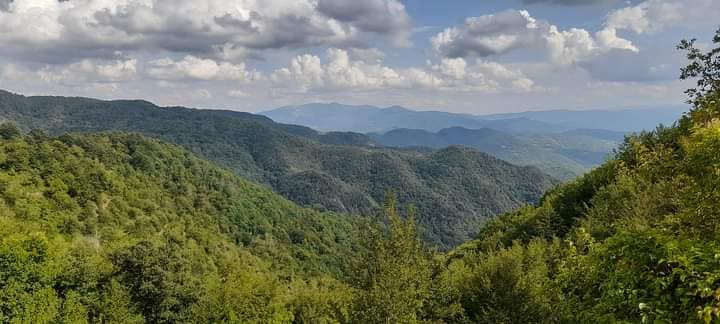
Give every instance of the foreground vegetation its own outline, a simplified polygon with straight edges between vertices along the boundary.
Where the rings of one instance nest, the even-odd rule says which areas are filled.
[[[4,139],[0,144],[0,261],[0,321],[49,322],[157,322],[234,320],[239,321],[285,321],[297,316],[315,318],[303,310],[304,303],[313,303],[312,298],[320,298],[328,309],[334,307],[335,299],[328,290],[343,286],[333,278],[342,278],[355,252],[352,243],[352,223],[346,216],[322,214],[299,208],[262,187],[246,182],[179,149],[138,135],[95,135],[48,138],[38,131],[24,137],[6,123],[0,131]]]
[[[687,50],[691,64],[683,70],[683,78],[699,77],[698,87],[688,91],[695,108],[672,127],[664,127],[628,139],[615,159],[583,177],[546,194],[539,206],[503,216],[485,227],[478,238],[451,253],[446,275],[459,289],[460,300],[466,319],[471,321],[516,323],[529,322],[632,322],[658,323],[720,322],[720,149],[720,48],[704,53],[696,49],[693,42],[682,42],[681,48]],[[715,44],[720,44],[720,30],[714,38]]]

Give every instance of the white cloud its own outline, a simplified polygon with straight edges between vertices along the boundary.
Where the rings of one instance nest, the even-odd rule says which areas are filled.
[[[205,59],[192,56],[186,56],[181,60],[173,60],[169,58],[165,58],[151,61],[147,64],[146,72],[150,77],[161,80],[203,80],[208,81],[212,80],[219,81],[250,81],[255,80],[261,77],[259,73],[254,71],[248,71],[244,63],[234,64],[227,62],[217,62],[211,59]]]
[[[539,29],[537,22],[527,11],[507,10],[500,13],[467,18],[462,26],[448,28],[431,39],[431,43],[435,51],[447,57],[487,56],[507,53],[515,49],[534,45],[538,40],[539,33],[535,32]]]
[[[423,68],[396,69],[385,66],[380,62],[368,62],[361,60],[353,60],[346,50],[331,48],[326,53],[326,63],[320,57],[312,55],[301,55],[294,58],[288,67],[279,69],[272,73],[271,78],[276,87],[287,87],[298,92],[312,92],[356,90],[360,91],[377,90],[387,91],[409,89],[421,89],[448,92],[489,92],[523,90],[528,91],[535,89],[534,83],[521,73],[494,62],[479,61],[472,65],[468,64],[463,58],[444,58],[439,63]]]
[[[547,49],[552,61],[563,64],[568,64],[576,62],[580,59],[591,55],[597,50],[597,46],[590,33],[583,29],[571,29],[567,31],[561,31],[555,26],[550,26],[549,30],[545,38]]]
[[[412,28],[410,18],[407,14],[404,6],[400,1],[390,0],[317,0],[317,6],[318,10],[327,16],[342,22],[351,23],[363,30],[389,35],[397,45],[409,45],[408,38]]]
[[[46,66],[37,72],[38,76],[44,81],[69,85],[81,85],[84,83],[105,83],[129,81],[135,78],[137,73],[137,59],[116,60],[115,62],[103,63],[87,59],[65,66]]]
[[[685,58],[673,49],[678,37],[703,36],[716,28],[720,10],[720,0],[656,0],[634,1],[608,13],[597,29],[569,28],[535,17],[526,11],[513,10],[471,18],[454,27],[434,29],[430,45],[419,42],[414,50],[398,49],[390,45],[407,45],[413,24],[400,0],[305,0],[289,1],[245,0],[0,0],[0,86],[28,94],[80,95],[110,98],[146,98],[162,104],[247,109],[312,101],[337,101],[363,104],[433,106],[439,109],[473,112],[477,109],[578,108],[633,104],[665,103],[682,97],[683,85],[674,81]],[[526,0],[558,4],[590,3],[594,0]]]
[[[609,13],[602,28],[593,34],[585,29],[572,28],[568,30],[561,30],[550,22],[533,18],[526,10],[507,10],[500,13],[467,18],[463,25],[449,28],[431,38],[432,47],[437,54],[444,57],[484,57],[503,54],[522,49],[531,51],[546,50],[551,61],[558,64],[570,64],[593,59],[598,56],[617,50],[636,52],[641,51],[632,41],[618,35],[623,31],[639,34],[656,32],[672,26],[691,26],[714,27],[720,14],[720,0],[647,0],[636,5],[624,7]]]
[[[107,55],[117,50],[160,50],[189,54],[212,54],[225,59],[241,56],[250,50],[323,46],[341,46],[365,43],[370,36],[378,35],[397,43],[406,42],[412,26],[404,7],[398,0],[377,0],[357,2],[358,11],[348,11],[343,8],[350,3],[346,0],[306,0],[284,1],[244,0],[78,0],[68,1],[46,0],[16,0],[7,4],[6,10],[0,10],[0,54],[42,61],[65,61],[77,58]]]
[[[673,26],[711,28],[716,28],[720,14],[720,2],[716,0],[648,0],[635,5],[621,8],[610,13],[607,18],[604,29],[599,32],[600,39],[609,44],[637,49],[630,41],[617,36],[617,31],[624,30],[639,34],[654,33]]]
[[[466,73],[467,64],[465,60],[461,58],[453,58],[451,59],[443,59],[439,65],[435,66],[435,69],[439,71],[442,75],[450,77],[456,79],[461,79],[465,77]]]
[[[515,50],[524,49],[536,50],[544,49],[553,62],[561,64],[570,64],[594,55],[617,49],[637,51],[630,43],[617,37],[614,30],[607,29],[602,31],[594,36],[584,29],[573,28],[569,30],[561,30],[547,21],[534,19],[527,11],[508,10],[500,13],[468,18],[462,26],[449,28],[431,38],[431,43],[436,53],[445,57],[466,57],[475,56],[484,57],[505,54]]]
[[[328,63],[323,64],[318,56],[305,54],[294,58],[289,67],[276,70],[272,75],[272,80],[279,85],[287,85],[299,91],[306,91],[312,88],[343,89],[363,89],[393,86],[399,79],[397,72],[392,69],[376,63],[369,63],[362,61],[355,61],[351,60],[347,51],[331,47],[327,52]]]

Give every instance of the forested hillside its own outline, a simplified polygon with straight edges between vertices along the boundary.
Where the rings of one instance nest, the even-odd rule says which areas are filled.
[[[448,254],[441,274],[431,278],[426,286],[441,287],[450,294],[439,297],[426,297],[425,302],[454,301],[457,312],[447,322],[515,323],[720,323],[720,48],[705,52],[695,48],[694,42],[684,41],[679,47],[688,51],[691,64],[681,72],[683,78],[699,78],[698,87],[687,91],[695,108],[672,127],[664,127],[629,138],[614,159],[577,180],[563,185],[545,195],[539,205],[504,215],[484,227],[477,239],[467,243]],[[720,30],[714,38],[715,47],[720,45]]]
[[[233,171],[242,177],[269,185],[278,193],[299,204],[322,210],[368,215],[379,207],[387,190],[396,190],[401,206],[411,203],[416,206],[425,237],[444,248],[452,247],[473,236],[485,220],[528,203],[532,203],[557,182],[534,168],[518,167],[470,149],[450,148],[428,153],[371,147],[371,141],[363,135],[348,133],[319,134],[311,129],[300,126],[277,124],[265,117],[244,113],[159,107],[143,101],[104,101],[82,98],[46,97],[27,97],[0,92],[0,117],[16,123],[26,131],[34,128],[43,129],[54,135],[71,132],[126,131],[138,132],[180,145],[197,154]]]
[[[336,299],[325,290],[342,285],[333,278],[345,277],[350,262],[357,253],[353,238],[353,220],[346,216],[323,214],[300,208],[262,187],[245,181],[178,148],[136,135],[92,135],[51,138],[37,131],[22,137],[12,126],[2,125],[0,132],[0,322],[20,321],[30,323],[59,322],[67,323],[90,322],[131,323],[141,322],[288,321],[295,316],[315,316],[304,311],[303,305],[321,301],[329,309],[344,300]]]
[[[478,239],[464,245],[453,252],[449,267],[450,277],[462,278],[463,284],[471,287],[461,298],[471,317],[492,322],[645,322],[663,323],[716,322],[720,319],[720,264],[718,257],[720,246],[720,191],[720,159],[720,107],[717,103],[717,93],[703,100],[699,107],[676,127],[659,129],[628,140],[617,159],[579,179],[547,194],[540,205],[501,217],[484,228]]]

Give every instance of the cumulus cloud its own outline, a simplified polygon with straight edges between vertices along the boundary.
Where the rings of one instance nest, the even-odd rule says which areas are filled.
[[[431,39],[431,43],[435,51],[447,57],[465,57],[473,55],[483,57],[492,55],[503,54],[515,49],[529,46],[537,42],[541,32],[536,20],[526,11],[508,10],[500,13],[467,18],[463,26],[448,28]]]
[[[252,71],[248,71],[244,63],[234,64],[227,62],[216,62],[215,60],[199,58],[194,56],[186,56],[181,60],[175,60],[168,58],[159,59],[148,62],[146,72],[150,77],[161,80],[182,80],[227,81],[231,80],[236,81],[250,81],[259,79],[261,76],[258,72]]]
[[[326,54],[328,62],[324,64],[319,56],[307,54],[298,56],[293,59],[288,67],[276,70],[272,73],[271,77],[278,85],[291,87],[298,91],[304,92],[314,88],[319,89],[376,88],[390,86],[400,78],[397,72],[392,69],[376,63],[369,63],[362,61],[355,61],[351,60],[347,51],[331,47]]]
[[[271,1],[249,0],[82,0],[68,1],[46,0],[3,0],[0,4],[0,54],[42,61],[59,61],[92,56],[107,55],[117,50],[160,50],[190,54],[212,54],[226,58],[236,57],[244,52],[255,50],[320,46],[341,46],[362,44],[375,34],[398,43],[405,42],[411,28],[410,19],[399,0],[375,0],[369,1],[321,0]],[[348,12],[347,8],[357,8]]]
[[[408,37],[412,27],[410,18],[406,13],[404,5],[400,1],[378,0],[318,0],[318,10],[327,16],[339,21],[347,23],[352,23],[360,29],[377,33],[390,35],[397,44],[404,45],[408,45]]]
[[[639,34],[659,31],[669,27],[681,25],[685,27],[717,27],[717,17],[720,16],[720,2],[713,0],[647,0],[633,6],[629,6],[616,10],[609,14],[606,23],[606,27],[619,30],[627,30]]]
[[[534,82],[520,72],[506,67],[498,63],[479,60],[474,64],[469,64],[462,58],[446,58],[425,68],[394,69],[383,65],[382,62],[370,62],[362,60],[353,60],[346,50],[332,48],[327,51],[325,62],[318,56],[306,54],[295,57],[288,67],[279,69],[273,72],[270,78],[279,87],[290,87],[294,91],[307,93],[313,91],[366,90],[419,89],[439,91],[489,92],[508,91],[531,91],[537,89]]]
[[[137,71],[137,59],[118,60],[113,62],[99,62],[87,59],[65,66],[47,66],[36,72],[43,81],[67,85],[81,85],[87,83],[108,83],[123,82],[132,80],[136,77]]]
[[[482,101],[484,107],[517,108],[540,105],[554,108],[584,105],[593,100],[599,105],[622,103],[623,95],[644,103],[649,93],[660,93],[665,101],[683,58],[680,53],[669,54],[679,34],[703,36],[699,31],[716,29],[720,8],[718,0],[634,0],[608,13],[597,29],[563,27],[536,17],[526,11],[512,10],[470,18],[454,27],[433,29],[430,47],[382,53],[408,43],[414,29],[402,0],[303,0],[289,1],[239,0],[0,0],[0,86],[20,92],[34,94],[81,95],[110,98],[147,98],[163,104],[246,109],[318,100],[377,104],[438,105],[435,107],[471,111]],[[578,5],[598,3],[603,0],[523,0],[527,4]],[[680,97],[684,86],[672,85]],[[571,98],[560,95],[572,92]],[[672,28],[673,34],[662,34]]]
[[[520,49],[546,49],[551,59],[556,63],[567,64],[576,62],[589,56],[615,49],[638,51],[631,43],[617,37],[615,29],[607,28],[593,35],[583,29],[561,30],[547,21],[534,19],[526,10],[509,10],[494,14],[467,18],[462,26],[448,28],[430,39],[436,54],[446,57],[464,57],[475,56],[484,57],[503,54]]]

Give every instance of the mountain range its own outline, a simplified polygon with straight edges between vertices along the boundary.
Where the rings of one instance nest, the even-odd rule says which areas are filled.
[[[15,123],[24,130],[41,129],[52,135],[101,132],[136,132],[176,144],[231,171],[246,179],[264,184],[295,203],[317,209],[354,214],[372,214],[381,206],[386,190],[396,190],[401,206],[413,202],[418,212],[418,221],[424,229],[426,239],[443,248],[449,248],[473,236],[483,222],[503,212],[537,201],[542,193],[558,182],[536,168],[516,166],[473,149],[453,146],[433,151],[409,150],[380,147],[365,135],[339,132],[319,133],[307,127],[275,123],[267,117],[247,113],[217,110],[202,110],[179,107],[162,107],[140,100],[106,101],[84,98],[52,97],[29,97],[3,92],[0,96],[0,118]]]
[[[275,121],[303,125],[322,131],[335,132],[339,131],[366,132],[369,138],[381,145],[391,147],[419,148],[423,147],[440,149],[453,145],[460,145],[474,148],[517,165],[537,167],[556,178],[564,181],[573,179],[605,161],[630,133],[651,130],[658,124],[671,125],[685,110],[685,106],[668,106],[649,109],[642,109],[575,111],[560,110],[488,115],[480,116],[431,111],[415,111],[400,107],[381,108],[370,106],[353,106],[337,104],[306,104],[308,105],[283,107],[262,113]]]
[[[659,124],[670,125],[682,115],[689,108],[683,105],[613,110],[587,110],[583,111],[555,110],[489,115],[476,115],[431,111],[418,111],[396,106],[385,108],[370,106],[356,106],[333,103],[314,103],[296,106],[287,106],[259,113],[277,122],[302,125],[321,131],[347,131],[363,133],[377,132],[381,133],[400,128],[407,129],[419,129],[433,132],[452,127],[462,127],[471,129],[488,128],[516,134],[536,134],[559,133],[576,129],[598,129],[626,133],[653,129]]]

